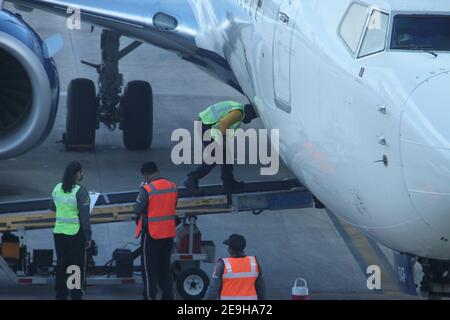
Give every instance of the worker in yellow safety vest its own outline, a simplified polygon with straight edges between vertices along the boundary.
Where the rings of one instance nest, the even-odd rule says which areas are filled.
[[[208,290],[207,296],[207,300],[261,300],[265,299],[265,285],[261,269],[256,257],[252,256],[247,256],[244,252],[246,245],[246,240],[242,235],[234,234],[223,242],[228,246],[229,257],[221,259],[217,262],[215,266],[211,284]]]
[[[86,251],[92,244],[92,234],[90,224],[90,199],[88,191],[80,185],[83,177],[81,164],[77,162],[71,162],[65,169],[63,180],[54,187],[52,194],[52,200],[50,206],[50,210],[56,212],[56,218],[55,225],[53,230],[57,260],[56,273],[56,299],[61,300],[67,300],[70,291],[71,300],[81,300],[84,293],[84,282],[86,262]],[[72,274],[80,276],[78,280],[73,281],[73,286],[69,287],[67,283],[68,276]],[[74,269],[74,266],[79,268]]]
[[[233,134],[240,127],[242,123],[247,124],[258,116],[250,104],[245,105],[241,103],[232,101],[223,101],[208,107],[199,114],[199,118],[202,123],[202,137],[204,137],[206,132],[210,129],[212,140],[203,142],[205,148],[212,143],[217,143],[222,145],[223,151],[223,163],[221,166],[221,177],[226,190],[238,189],[242,188],[244,184],[235,180],[233,176],[233,164],[226,161],[227,148],[226,137],[227,130],[232,130]],[[198,189],[199,180],[209,174],[216,165],[216,163],[206,164],[203,158],[202,164],[189,174],[183,183],[185,187],[192,190]],[[211,155],[215,157],[214,150]]]

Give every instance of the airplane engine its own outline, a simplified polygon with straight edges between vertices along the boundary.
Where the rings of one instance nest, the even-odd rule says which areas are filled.
[[[7,10],[1,10],[0,15],[0,160],[14,157],[24,153],[40,144],[48,135],[52,128],[56,115],[59,96],[59,81],[57,71],[49,49],[46,44],[29,25],[24,22],[19,15],[15,15]]]

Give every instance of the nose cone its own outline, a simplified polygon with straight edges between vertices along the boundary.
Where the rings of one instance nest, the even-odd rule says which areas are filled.
[[[417,212],[428,225],[435,231],[443,246],[447,246],[450,239],[450,73],[444,73],[430,78],[419,86],[408,99],[402,119],[401,130],[401,153],[405,183]]]

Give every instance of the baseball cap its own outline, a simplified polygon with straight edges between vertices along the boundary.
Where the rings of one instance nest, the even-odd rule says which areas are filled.
[[[232,234],[229,238],[224,241],[223,244],[227,245],[233,249],[237,251],[242,251],[244,250],[246,246],[246,242],[245,238],[241,235],[237,234]]]
[[[152,174],[158,171],[158,167],[155,162],[150,161],[143,164],[141,168],[141,173],[144,174]]]

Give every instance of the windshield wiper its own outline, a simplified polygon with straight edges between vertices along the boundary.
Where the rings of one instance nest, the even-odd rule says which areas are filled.
[[[438,57],[438,54],[431,50],[430,49],[431,47],[418,46],[414,44],[410,44],[409,47],[413,49],[419,50],[432,55],[436,58]]]
[[[414,44],[410,44],[408,45],[400,45],[395,48],[398,49],[402,49],[417,50],[433,55],[436,59],[438,56],[438,54],[431,50],[429,50],[433,47],[418,46]]]

